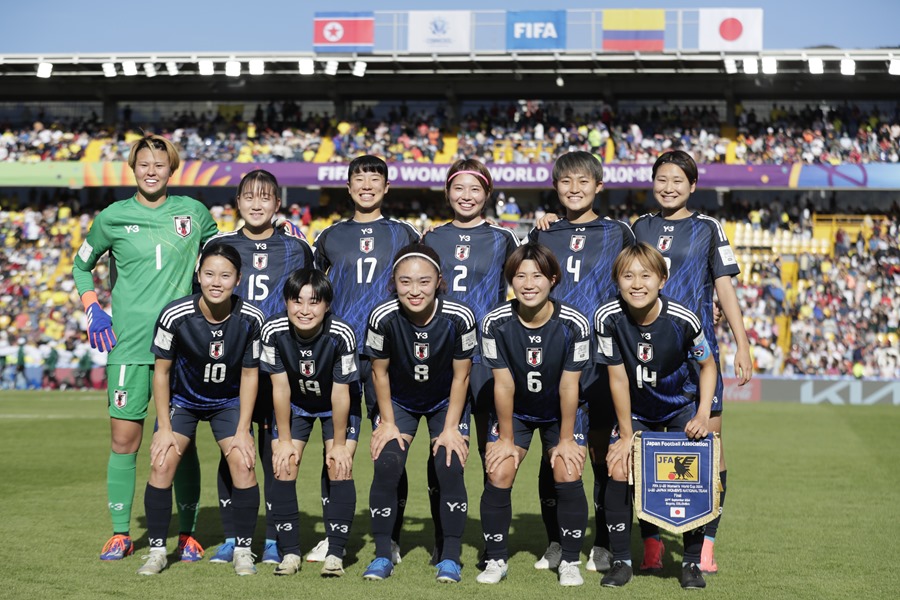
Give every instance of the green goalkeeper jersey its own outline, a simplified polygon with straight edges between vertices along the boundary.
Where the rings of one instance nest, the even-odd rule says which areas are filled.
[[[97,215],[89,232],[74,259],[73,275],[79,294],[95,289],[91,272],[104,252],[110,251],[110,284],[112,296],[112,325],[118,342],[109,355],[108,364],[153,364],[154,357],[150,350],[155,322],[162,308],[172,300],[191,294],[193,274],[200,249],[207,240],[217,233],[217,227],[208,210],[202,203],[189,197],[169,195],[161,206],[151,208],[139,203],[135,197],[115,202]]]

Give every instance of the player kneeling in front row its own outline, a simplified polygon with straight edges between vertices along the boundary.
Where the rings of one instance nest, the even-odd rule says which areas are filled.
[[[391,285],[396,296],[373,307],[368,320],[365,354],[372,359],[372,379],[375,389],[378,412],[373,421],[371,444],[374,472],[370,495],[371,526],[376,557],[362,576],[368,580],[382,580],[392,575],[391,536],[397,516],[398,486],[408,455],[408,450],[422,417],[426,419],[440,490],[440,517],[444,535],[441,559],[437,564],[437,582],[453,583],[461,581],[461,541],[467,517],[467,496],[463,470],[468,454],[469,417],[466,402],[472,358],[477,348],[476,324],[473,312],[464,304],[449,300],[441,294],[447,288],[441,276],[440,258],[433,248],[415,242],[403,248],[394,257]]]
[[[508,536],[512,518],[511,492],[520,462],[527,453],[534,432],[538,430],[548,451],[556,487],[561,556],[558,571],[560,585],[578,586],[583,584],[579,556],[588,518],[588,508],[581,478],[586,458],[587,415],[579,405],[579,379],[590,358],[590,325],[587,318],[569,305],[549,297],[561,274],[558,262],[546,246],[530,243],[517,248],[506,262],[504,273],[516,298],[487,313],[482,322],[482,354],[484,362],[493,369],[495,407],[491,417],[485,461],[487,479],[481,501],[481,514],[487,561],[485,570],[476,577],[479,583],[498,584],[507,574]]]
[[[241,275],[241,256],[231,247],[216,243],[206,246],[200,258],[198,276],[201,292],[170,303],[160,313],[155,329],[152,350],[156,357],[153,384],[157,415],[157,427],[151,443],[151,471],[145,494],[145,506],[150,552],[138,575],[156,575],[166,567],[166,537],[172,510],[172,481],[183,452],[195,437],[198,421],[209,421],[217,442],[227,458],[234,484],[233,504],[236,539],[233,568],[238,575],[256,574],[251,547],[261,497],[255,474],[255,448],[250,427],[257,390],[260,353],[260,334],[264,318],[259,310],[232,293]]]
[[[613,562],[611,569],[600,581],[604,587],[621,587],[631,581],[633,573],[630,550],[633,492],[627,485],[634,431],[683,431],[689,439],[703,439],[709,434],[709,420],[716,380],[717,369],[697,315],[659,293],[668,278],[665,258],[654,248],[642,242],[621,252],[613,264],[613,276],[619,288],[619,296],[597,309],[593,319],[599,348],[594,358],[598,363],[608,365],[611,391],[618,422],[611,436],[607,459],[610,479],[605,498]],[[681,582],[684,589],[704,588],[706,584],[698,566],[704,537],[702,527],[683,534],[684,549]],[[689,360],[696,360],[700,367],[699,390],[691,380]]]
[[[317,269],[299,269],[290,275],[282,290],[287,310],[266,320],[262,334],[262,370],[271,374],[275,419],[272,460],[275,477],[272,499],[272,508],[282,560],[274,575],[289,575],[298,572],[302,564],[299,547],[299,515],[296,485],[299,465],[315,421],[321,420],[326,464],[328,470],[329,502],[323,507],[328,549],[321,571],[322,576],[335,577],[343,575],[343,559],[356,505],[356,490],[352,475],[353,459],[357,444],[361,418],[358,357],[355,336],[350,326],[332,315],[329,309],[333,299],[333,288],[326,274]]]

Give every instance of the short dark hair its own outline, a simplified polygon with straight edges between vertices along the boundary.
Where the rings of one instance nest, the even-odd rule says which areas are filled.
[[[310,268],[302,268],[294,271],[290,274],[283,287],[283,297],[286,302],[298,298],[301,290],[304,286],[309,285],[312,289],[312,300],[324,302],[330,305],[333,299],[333,287],[329,278],[324,272],[318,269]]]
[[[375,173],[381,175],[388,182],[388,170],[386,162],[379,157],[372,155],[364,155],[358,157],[351,162],[348,168],[348,184],[353,175],[360,173]]]
[[[561,178],[575,173],[592,175],[596,183],[603,183],[603,172],[602,165],[595,155],[585,151],[574,151],[561,155],[555,162],[552,173],[552,179],[554,186]]]
[[[561,270],[558,262],[552,251],[547,247],[538,243],[529,242],[520,246],[511,253],[504,266],[504,277],[510,286],[523,261],[530,260],[535,262],[540,272],[549,279],[556,278],[551,289],[557,286],[561,279]]]
[[[279,198],[279,185],[275,176],[268,171],[261,169],[257,169],[247,173],[238,184],[237,194],[238,199],[246,190],[264,189],[271,188],[275,196]]]
[[[222,256],[231,262],[236,269],[238,275],[240,275],[242,267],[242,261],[239,252],[232,246],[219,242],[211,242],[204,247],[198,263],[198,272],[207,259],[216,256]]]
[[[394,272],[401,261],[410,258],[419,258],[411,255],[420,254],[429,258],[437,267],[438,276],[442,278],[441,261],[440,257],[434,249],[420,242],[414,242],[400,249],[395,255],[392,264],[392,272],[389,284],[389,289],[393,292],[397,290],[394,281]],[[440,285],[437,290],[438,293],[443,293],[447,291],[447,283],[442,279]]]
[[[669,163],[676,165],[683,171],[690,184],[696,184],[698,180],[698,168],[696,162],[688,153],[681,150],[674,150],[663,154],[658,157],[652,168],[652,176],[654,180],[658,170],[662,165]]]

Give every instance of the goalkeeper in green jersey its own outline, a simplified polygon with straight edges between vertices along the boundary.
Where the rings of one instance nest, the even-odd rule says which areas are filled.
[[[109,352],[107,368],[109,413],[111,418],[111,450],[107,472],[108,504],[113,526],[113,535],[102,550],[101,560],[118,560],[134,551],[129,531],[135,483],[136,461],[149,404],[154,358],[151,349],[154,324],[161,309],[172,300],[189,295],[192,290],[192,277],[201,246],[218,231],[206,206],[191,197],[168,195],[167,185],[170,177],[180,166],[180,158],[173,144],[161,136],[149,135],[134,143],[128,161],[136,179],[137,191],[131,198],[115,202],[98,214],[74,260],[73,277],[85,309],[89,337],[92,347]],[[199,464],[194,447],[183,458],[175,481],[176,495],[181,516],[179,546],[182,560],[194,561],[202,558],[203,550],[193,537],[200,491]],[[92,272],[99,258],[106,252],[110,253],[110,279],[112,318],[101,308],[94,287]]]

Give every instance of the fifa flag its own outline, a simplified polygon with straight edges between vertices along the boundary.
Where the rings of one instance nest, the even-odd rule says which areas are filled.
[[[413,53],[468,53],[471,49],[471,11],[408,11],[408,52]]]
[[[664,48],[665,18],[665,10],[655,9],[605,9],[602,16],[603,24],[603,33],[602,50],[612,52],[630,52],[634,51],[653,52],[662,52]]]
[[[314,27],[313,48],[315,52],[352,52],[363,53],[372,52],[374,47],[374,12],[316,12],[314,16]]]
[[[763,49],[763,9],[699,9],[699,31],[698,50],[703,51],[758,51]]]

